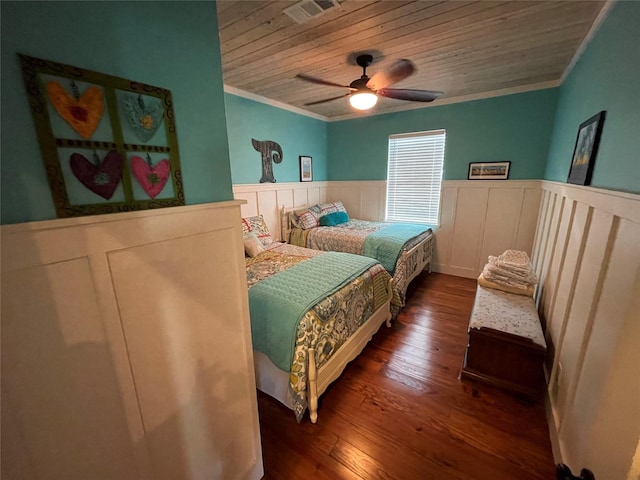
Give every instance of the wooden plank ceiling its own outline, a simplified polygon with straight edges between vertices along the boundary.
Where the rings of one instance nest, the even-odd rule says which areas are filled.
[[[296,3],[289,1],[236,1],[218,0],[217,5],[224,85],[335,119],[352,117],[355,113],[345,98],[309,107],[303,104],[348,93],[348,89],[313,84],[294,78],[298,72],[345,85],[360,77],[362,69],[354,63],[358,53],[371,53],[375,62],[366,70],[369,76],[400,58],[410,59],[417,67],[415,74],[392,87],[443,91],[444,95],[431,104],[381,98],[372,113],[384,113],[506,93],[556,86],[606,1],[405,1],[391,0],[375,1],[347,0],[302,24],[295,22],[282,11]]]

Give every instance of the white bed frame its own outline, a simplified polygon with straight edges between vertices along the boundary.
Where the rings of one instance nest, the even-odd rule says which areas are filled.
[[[391,326],[391,317],[390,304],[393,297],[392,279],[387,283],[387,298],[384,304],[370,316],[368,320],[362,325],[355,332],[327,361],[321,368],[317,368],[315,360],[315,349],[311,348],[308,350],[307,391],[307,401],[311,422],[316,424],[318,416],[318,397],[323,394],[330,384],[340,376],[347,364],[358,356],[383,323],[386,322],[387,328]],[[288,386],[289,382],[289,373],[278,369],[263,353],[254,351],[254,360],[257,388],[267,394],[275,398],[291,409],[292,404]]]
[[[405,293],[411,281],[426,269],[431,274],[431,265],[433,253],[433,244],[434,236],[433,233],[407,251],[403,250],[397,262],[403,262],[407,266],[406,277],[403,285],[398,285],[395,278],[396,286],[401,293]],[[282,241],[288,243],[291,230],[293,229],[292,216],[292,212],[308,208],[309,206],[288,207],[282,206],[280,218]]]

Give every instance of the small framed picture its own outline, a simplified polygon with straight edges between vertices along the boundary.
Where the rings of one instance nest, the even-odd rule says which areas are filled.
[[[508,179],[510,166],[511,161],[506,161],[502,162],[480,162],[470,163],[469,166],[468,179],[472,180],[476,179],[485,180],[497,180]]]
[[[579,127],[568,177],[567,183],[582,185],[590,185],[594,165],[599,145],[606,112],[601,111],[581,124]]]
[[[308,156],[299,156],[300,166],[300,182],[309,182],[313,180],[312,165],[312,157]]]

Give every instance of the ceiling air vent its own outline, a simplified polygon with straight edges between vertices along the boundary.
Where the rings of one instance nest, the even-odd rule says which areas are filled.
[[[312,18],[317,16],[334,7],[339,5],[338,0],[305,0],[285,9],[284,13],[294,20],[296,23],[300,24],[305,22]]]

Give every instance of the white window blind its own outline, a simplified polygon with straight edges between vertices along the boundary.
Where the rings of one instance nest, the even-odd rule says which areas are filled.
[[[439,217],[440,196],[446,134],[445,129],[425,132],[391,135],[389,139],[388,169],[386,211],[385,220],[393,222],[406,222],[438,225]]]

